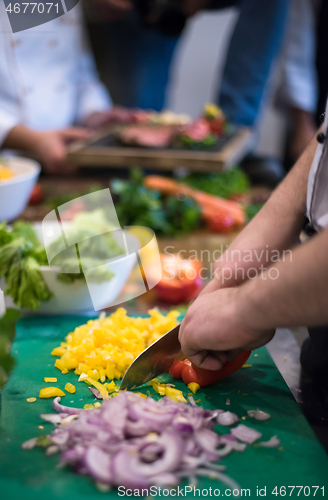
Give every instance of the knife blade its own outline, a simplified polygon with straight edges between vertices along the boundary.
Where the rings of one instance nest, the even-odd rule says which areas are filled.
[[[168,372],[174,361],[184,359],[185,357],[182,352],[180,344],[178,339],[180,324],[179,324],[152,344],[137,357],[130,366],[124,376],[120,388],[121,390],[128,389],[130,390],[143,384],[151,380],[160,374]]]

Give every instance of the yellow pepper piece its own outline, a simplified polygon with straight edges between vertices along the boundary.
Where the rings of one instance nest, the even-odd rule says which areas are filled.
[[[66,353],[66,349],[65,348],[60,346],[60,347],[55,348],[51,353],[54,357],[55,356],[60,357],[64,355]]]
[[[62,369],[62,374],[64,374],[64,375],[68,373],[68,369],[66,367],[63,371]]]
[[[53,377],[44,377],[44,382],[49,383],[57,383],[57,378]]]
[[[32,403],[36,401],[36,398],[34,397],[29,397],[31,398],[27,398],[26,400],[28,403]]]
[[[94,407],[94,405],[92,404],[85,404],[83,408],[89,410],[93,409]]]
[[[119,387],[115,385],[114,381],[111,382],[104,385],[107,389],[109,393],[117,392],[119,391]]]
[[[143,398],[145,398],[146,400],[147,396],[148,395],[138,392],[140,393],[136,393]]]
[[[39,398],[50,398],[60,396],[65,396],[65,393],[60,389],[56,387],[47,387],[40,390]]]
[[[57,368],[61,371],[65,370],[66,368],[65,362],[61,359],[57,359],[55,363],[55,367]]]
[[[182,391],[179,390],[174,388],[168,387],[166,385],[166,396],[170,397],[173,400],[179,402],[187,402],[183,395]]]
[[[72,384],[68,382],[65,386],[65,390],[70,393],[73,394],[76,392],[76,387]]]
[[[94,403],[94,408],[100,408],[101,407],[101,403],[98,401]]]
[[[190,389],[193,394],[196,394],[199,389],[200,389],[200,385],[194,382],[192,382],[188,384],[188,388]]]
[[[89,378],[88,377],[85,381],[89,384],[94,386],[94,387],[98,389],[104,400],[105,399],[109,399],[109,395],[107,390],[105,386],[98,382]]]

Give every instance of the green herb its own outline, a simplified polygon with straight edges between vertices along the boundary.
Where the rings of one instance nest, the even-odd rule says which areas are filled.
[[[20,317],[20,313],[16,310],[8,309],[4,317],[0,318],[0,391],[8,381],[9,375],[15,364],[14,359],[10,353],[11,351],[11,346],[14,339],[15,333],[15,326]]]
[[[195,188],[210,194],[225,198],[231,198],[231,195],[249,193],[250,185],[248,178],[244,172],[238,168],[235,168],[224,172],[204,174],[192,174],[184,179],[183,182]]]
[[[119,201],[116,205],[116,209],[119,220],[122,226],[137,225],[149,227],[155,231],[157,235],[172,236],[177,236],[186,234],[194,230],[199,226],[200,218],[200,209],[197,203],[190,198],[184,197],[178,198],[175,196],[164,196],[154,190],[150,190],[143,185],[144,176],[140,170],[136,168],[131,171],[129,180],[125,181],[117,179],[113,180],[111,184],[112,193],[119,195]]]
[[[174,147],[181,147],[193,150],[206,150],[211,149],[217,144],[218,140],[217,136],[213,134],[210,134],[203,139],[204,140],[197,141],[186,134],[187,135],[183,135],[177,136],[174,140]]]
[[[265,203],[257,203],[255,204],[249,204],[245,206],[245,209],[248,222],[249,221],[260,211],[264,204]]]

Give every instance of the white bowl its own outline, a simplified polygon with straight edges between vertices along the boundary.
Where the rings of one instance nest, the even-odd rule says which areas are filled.
[[[18,217],[28,204],[32,190],[38,179],[41,169],[40,164],[33,160],[19,157],[11,157],[5,159],[5,163],[12,171],[16,175],[12,178],[7,180],[0,181],[0,222],[6,221],[8,222]]]
[[[23,311],[25,315],[34,314],[56,315],[63,314],[95,314],[95,310],[88,287],[85,281],[79,280],[70,284],[60,282],[57,278],[58,270],[48,267],[42,266],[40,269],[43,277],[53,295],[49,302],[43,302],[38,310],[31,313],[28,311]],[[109,282],[105,282],[95,285],[98,289],[96,290],[97,296],[104,296],[104,302],[103,309],[115,302],[121,293],[134,267],[133,261],[128,259],[124,263],[123,270],[115,276]],[[141,246],[139,240],[132,234],[125,232],[129,253],[137,253]],[[42,227],[41,223],[35,223],[35,228],[40,240],[42,241]],[[5,296],[5,304],[7,308],[16,307],[13,303],[11,297]],[[5,292],[5,280],[0,281],[0,286]],[[113,237],[121,244],[117,237],[116,232],[113,232]],[[108,263],[113,262],[120,257],[108,260]]]

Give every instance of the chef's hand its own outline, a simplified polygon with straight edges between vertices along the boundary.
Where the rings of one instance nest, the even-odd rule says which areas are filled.
[[[46,171],[53,173],[59,173],[61,174],[70,173],[76,170],[76,166],[71,164],[66,161],[66,149],[69,144],[76,141],[84,141],[90,138],[92,134],[87,129],[75,127],[69,127],[67,128],[58,130],[43,132],[37,132],[36,141],[33,142],[32,153],[40,160]]]
[[[244,293],[245,286],[219,289],[200,295],[188,310],[180,328],[179,339],[183,353],[191,362],[200,367],[211,370],[219,370],[225,362],[233,359],[243,350],[247,349],[251,350],[265,345],[274,336],[274,330],[262,330],[257,327],[253,317],[248,313],[247,300],[247,288]],[[207,356],[203,359],[206,352]]]
[[[131,116],[131,111],[130,109],[118,106],[114,106],[106,111],[99,112],[95,112],[89,115],[82,125],[89,129],[96,130],[116,122],[119,121],[128,121]]]
[[[3,148],[25,151],[40,161],[46,170],[50,172],[70,173],[75,167],[70,164],[65,160],[66,156],[66,148],[71,142],[78,141],[84,141],[91,137],[92,133],[88,130],[83,128],[73,127],[51,131],[42,132],[33,130],[20,124],[11,129],[3,144]]]

